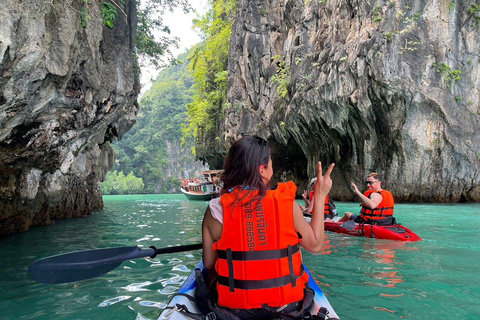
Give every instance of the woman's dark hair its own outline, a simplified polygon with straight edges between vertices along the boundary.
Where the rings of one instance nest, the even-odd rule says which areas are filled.
[[[259,171],[260,165],[268,165],[270,157],[270,148],[265,140],[257,136],[244,136],[232,145],[226,157],[224,165],[224,171],[221,176],[221,180],[224,184],[220,194],[228,193],[232,188],[239,187],[248,188],[248,190],[258,190],[260,199],[266,194],[267,187],[263,182]]]

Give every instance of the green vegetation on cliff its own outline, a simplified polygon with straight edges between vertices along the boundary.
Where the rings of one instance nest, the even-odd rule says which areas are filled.
[[[141,178],[135,177],[132,171],[126,176],[121,172],[114,171],[112,172],[108,172],[105,181],[101,185],[102,193],[103,195],[126,194],[134,194],[141,193],[144,188],[144,184]]]
[[[186,53],[178,57],[179,64],[172,65],[162,71],[149,91],[145,93],[140,102],[141,109],[137,117],[137,123],[121,140],[113,144],[117,157],[115,172],[108,175],[102,186],[103,194],[122,193],[167,193],[175,191],[179,185],[178,179],[187,171],[191,169],[194,157],[201,158],[207,143],[214,143],[218,123],[222,116],[222,108],[226,101],[228,72],[227,70],[229,45],[237,2],[230,0],[210,1],[211,9],[202,17],[194,21],[195,27],[200,31],[204,40]],[[141,179],[145,186],[140,190],[118,191],[128,176]],[[142,40],[137,38],[137,47]],[[120,185],[115,189],[114,184]]]
[[[178,45],[179,39],[176,37],[171,38],[169,27],[164,24],[163,18],[167,11],[171,12],[177,8],[182,9],[185,13],[190,12],[192,8],[189,0],[132,0],[134,3],[136,15],[134,19],[130,16],[131,21],[136,21],[136,41],[135,60],[140,57],[154,65],[158,66],[162,64],[163,58],[168,57],[171,61],[173,58],[170,47]],[[81,25],[84,29],[90,27],[88,22],[92,16],[99,13],[102,16],[104,24],[110,28],[114,28],[118,18],[128,19],[127,12],[131,12],[126,7],[126,0],[110,0],[102,2],[100,12],[94,12],[99,9],[95,7],[91,0],[79,0],[80,10],[76,9],[80,14]],[[67,5],[74,8],[76,4],[66,1]]]
[[[140,110],[137,118],[137,122],[121,141],[116,142],[112,145],[117,154],[117,160],[114,168],[118,173],[118,175],[130,172],[132,176],[141,178],[145,186],[137,192],[147,193],[169,193],[179,186],[179,170],[185,170],[184,164],[194,159],[188,146],[184,151],[175,152],[180,147],[182,136],[181,128],[186,119],[186,105],[192,101],[192,91],[193,79],[188,68],[186,60],[188,53],[184,53],[177,58],[181,62],[165,69],[161,72],[152,87],[143,96],[140,102]],[[109,178],[119,178],[113,175],[107,177],[102,186],[107,183]],[[186,146],[190,145],[194,139],[186,140]],[[177,154],[174,160],[172,154]],[[180,168],[175,167],[184,165]]]
[[[215,143],[215,137],[218,121],[222,116],[221,112],[226,100],[228,73],[227,69],[229,46],[233,23],[237,6],[237,0],[210,1],[212,8],[204,17],[195,21],[194,25],[203,35],[204,41],[193,48],[190,66],[195,79],[193,102],[188,105],[189,125],[184,128],[184,136],[194,136],[196,143],[194,154],[202,159],[207,143]]]

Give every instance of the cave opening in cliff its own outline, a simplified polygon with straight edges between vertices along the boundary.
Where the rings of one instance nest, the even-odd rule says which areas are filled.
[[[270,141],[271,150],[271,154],[274,170],[274,177],[277,182],[284,180],[291,180],[295,177],[300,180],[308,180],[308,174],[307,170],[308,166],[308,161],[299,144],[291,137],[287,145],[285,145],[273,140]]]

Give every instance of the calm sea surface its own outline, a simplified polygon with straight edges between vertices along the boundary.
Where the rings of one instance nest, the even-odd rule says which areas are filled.
[[[201,251],[161,255],[154,259],[138,259],[125,262],[116,269],[101,277],[75,283],[48,285],[35,283],[27,273],[29,265],[39,258],[75,251],[122,246],[161,247],[201,242],[201,222],[207,202],[187,201],[183,195],[142,195],[138,196],[104,196],[105,209],[89,217],[71,220],[57,221],[54,225],[34,228],[28,232],[0,240],[0,320],[27,319],[75,319],[130,320],[155,319],[201,258]],[[351,237],[327,232],[323,253],[314,255],[304,251],[304,260],[342,320],[359,319],[480,319],[480,204],[398,204],[395,209],[397,220],[417,233],[424,241],[412,243]],[[360,210],[357,203],[336,203],[339,213]]]

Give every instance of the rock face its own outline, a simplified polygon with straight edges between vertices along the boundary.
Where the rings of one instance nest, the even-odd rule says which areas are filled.
[[[26,1],[4,0],[0,9],[0,237],[27,230],[32,226],[50,224],[54,219],[86,216],[103,205],[99,183],[113,164],[116,156],[108,143],[124,134],[135,122],[138,106],[136,101],[139,84],[135,81],[132,55],[135,41],[136,22],[130,19],[136,16],[134,1],[125,1],[125,14],[119,12],[113,28],[105,27],[101,13],[102,1],[50,1],[38,0]]]
[[[224,137],[223,149],[243,134],[258,134],[270,140],[276,155],[273,161],[278,181],[280,174],[297,182],[302,192],[306,181],[315,175],[317,161],[327,164],[335,161],[334,186],[330,195],[337,200],[354,200],[349,183],[354,180],[362,190],[366,172],[375,171],[383,174],[384,188],[392,191],[397,201],[422,202],[449,202],[480,201],[480,60],[480,13],[473,1],[421,0],[417,1],[293,0],[249,1],[241,0],[230,46],[229,69],[230,79],[228,96],[231,107],[226,110],[219,135]],[[212,162],[220,156],[212,150]]]

